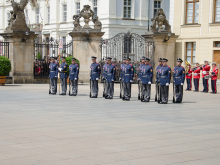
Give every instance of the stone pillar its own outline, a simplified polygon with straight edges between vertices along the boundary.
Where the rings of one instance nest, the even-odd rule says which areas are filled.
[[[89,82],[90,78],[90,66],[92,62],[91,59],[92,56],[96,56],[97,58],[97,62],[101,61],[101,51],[100,46],[101,42],[101,38],[104,34],[104,32],[100,32],[91,30],[89,33],[85,31],[74,31],[68,34],[72,37],[73,43],[73,56],[79,60],[80,62],[80,66],[79,83],[82,82]]]
[[[4,37],[5,41],[9,42],[9,58],[11,62],[12,68],[10,75],[12,78],[12,83],[14,84],[33,83],[34,81],[34,73],[33,68],[34,56],[34,39],[36,36],[34,32],[29,32],[28,35],[24,32],[15,32],[11,31],[13,32],[9,32],[1,33],[0,35]]]
[[[172,71],[175,65],[176,67],[175,50],[175,46],[176,40],[178,37],[179,36],[174,34],[176,33],[171,33],[171,37],[170,35],[169,40],[168,39],[168,32],[148,32],[150,33],[146,33],[146,35],[142,35],[146,40],[147,41],[153,41],[154,43],[155,48],[154,57],[155,66],[154,67],[154,79],[155,81],[155,77],[156,73],[155,70],[158,65],[158,58],[167,58],[168,60],[168,66],[172,67],[171,68]],[[168,40],[168,41],[166,42],[163,40]]]

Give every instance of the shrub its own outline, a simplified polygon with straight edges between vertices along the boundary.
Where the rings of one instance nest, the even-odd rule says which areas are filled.
[[[74,57],[70,56],[65,58],[67,59],[65,60],[68,65],[68,66],[71,65],[72,61],[72,58]],[[80,69],[80,63],[78,59],[76,59],[76,62],[79,66]],[[69,75],[69,67],[67,68],[67,72]],[[62,63],[62,60],[59,62]]]
[[[38,52],[37,56],[37,60],[41,60],[42,58],[42,56],[40,52]]]
[[[2,56],[0,56],[0,76],[7,76],[11,70],[11,64],[10,60],[6,57]]]

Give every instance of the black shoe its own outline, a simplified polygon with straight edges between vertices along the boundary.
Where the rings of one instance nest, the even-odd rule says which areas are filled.
[[[93,97],[93,98],[97,98],[97,95]]]
[[[112,95],[111,97],[110,95],[109,99],[113,99]]]
[[[73,96],[76,96],[78,94],[73,94]]]
[[[107,97],[106,95],[105,99],[109,99],[108,95]]]
[[[62,93],[58,95],[64,95]]]
[[[51,93],[52,95],[56,95],[56,93]]]
[[[66,95],[66,93],[65,93],[61,95]]]

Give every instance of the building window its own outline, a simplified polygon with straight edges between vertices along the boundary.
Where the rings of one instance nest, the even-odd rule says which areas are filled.
[[[36,9],[36,22],[38,25],[39,21],[39,15],[40,11],[38,10],[40,10],[38,6]]]
[[[64,36],[62,37],[63,41],[63,45],[66,45],[66,36]]]
[[[79,15],[80,13],[80,2],[77,2],[76,5],[76,14]]]
[[[124,0],[124,18],[131,18],[131,0]]]
[[[187,0],[186,3],[186,23],[189,24],[198,23],[199,17],[199,0]]]
[[[47,6],[47,22],[49,25],[50,21],[50,6]]]
[[[157,13],[159,8],[160,10],[161,6],[161,1],[154,1],[154,18]]]
[[[7,12],[7,21],[9,21],[11,16],[9,15],[11,15],[10,12]]]
[[[186,52],[187,58],[186,56],[187,61],[194,63],[195,63],[196,48],[196,43],[194,42],[187,42],[186,45],[186,50],[187,48]]]
[[[215,15],[214,13],[215,17],[214,20],[215,18],[215,22],[220,22],[220,0],[215,0]]]
[[[25,16],[26,24],[28,25],[29,20],[28,15],[28,10],[25,10]]]
[[[66,22],[67,20],[67,5],[65,3],[63,6],[63,22]]]
[[[214,47],[220,47],[220,41],[214,41]]]
[[[96,17],[97,15],[97,0],[93,0],[93,10]]]

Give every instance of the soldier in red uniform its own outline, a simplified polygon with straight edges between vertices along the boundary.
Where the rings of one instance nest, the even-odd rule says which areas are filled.
[[[208,64],[208,60],[207,62],[205,59],[204,64],[202,67],[202,72],[203,84],[204,88],[202,92],[203,92],[207,93],[209,90],[209,82],[208,84],[209,79],[210,65]]]
[[[194,63],[196,64],[196,67],[192,69],[194,74],[193,77],[194,81],[194,85],[195,89],[194,92],[198,92],[199,90],[199,86],[200,74],[200,70],[201,70],[198,62]]]
[[[187,91],[191,91],[192,85],[192,73],[193,71],[190,64],[189,65],[189,69],[187,73],[186,74],[187,87],[186,91],[189,90]]]
[[[211,72],[211,82],[212,92],[210,93],[216,94],[217,93],[217,89],[216,85],[218,74],[218,69],[215,62],[212,63],[213,70]]]

